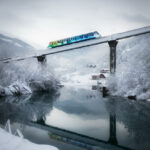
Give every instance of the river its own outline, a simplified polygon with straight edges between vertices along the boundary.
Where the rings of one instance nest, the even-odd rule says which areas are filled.
[[[23,133],[24,137],[36,143],[45,144],[49,144],[54,145],[61,150],[67,150],[98,149],[101,145],[107,149],[128,149],[145,150],[150,149],[150,121],[149,117],[150,113],[150,102],[129,100],[124,98],[118,97],[102,97],[101,93],[97,91],[92,89],[79,86],[67,86],[62,88],[61,88],[59,92],[46,94],[41,93],[32,95],[26,95],[17,97],[13,97],[1,98],[0,103],[0,124],[3,128],[9,118],[13,132],[14,134],[17,128]]]

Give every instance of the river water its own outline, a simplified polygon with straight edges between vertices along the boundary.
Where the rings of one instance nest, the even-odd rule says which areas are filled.
[[[4,127],[8,119],[10,120],[12,129],[15,134],[15,129],[19,129],[23,133],[24,137],[36,143],[45,144],[49,144],[57,146],[61,150],[76,150],[100,148],[101,143],[107,149],[127,149],[146,150],[150,149],[150,102],[138,101],[130,100],[118,97],[107,97],[103,98],[100,92],[87,88],[79,86],[68,86],[60,89],[58,93],[41,94],[41,93],[34,95],[26,95],[18,97],[9,97],[0,99],[0,125]],[[98,144],[92,142],[95,140]]]

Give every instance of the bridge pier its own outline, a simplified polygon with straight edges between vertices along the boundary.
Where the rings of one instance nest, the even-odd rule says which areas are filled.
[[[46,63],[46,56],[44,55],[40,55],[42,56],[37,56],[37,60],[40,64],[45,65]]]
[[[116,72],[116,49],[118,41],[114,40],[113,41],[109,41],[108,43],[110,48],[110,73],[112,74]]]

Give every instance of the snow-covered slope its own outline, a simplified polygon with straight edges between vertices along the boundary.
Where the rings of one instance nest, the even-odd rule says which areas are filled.
[[[117,68],[115,76],[111,77],[109,83],[109,87],[111,90],[113,94],[123,96],[136,95],[138,100],[139,99],[150,99],[150,34],[146,35],[124,41],[125,42],[119,45],[118,44],[117,55]]]
[[[2,34],[0,34],[0,59],[9,57],[14,56],[22,56],[26,55],[30,53],[34,50],[36,50],[33,47],[26,43],[18,39],[9,37]]]

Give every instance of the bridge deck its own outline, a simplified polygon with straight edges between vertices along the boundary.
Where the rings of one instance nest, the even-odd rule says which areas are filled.
[[[78,49],[91,46],[98,45],[104,43],[108,43],[110,41],[125,39],[131,37],[140,35],[150,33],[150,26],[146,27],[145,27],[129,31],[116,34],[108,35],[110,36],[105,36],[101,38],[87,41],[82,42],[69,45],[55,48],[51,49],[48,49],[44,51],[36,52],[37,53],[30,56],[26,57],[8,58],[5,58],[0,60],[1,61],[5,63],[7,63],[11,61],[18,61],[23,60],[29,58],[37,58],[39,56],[43,56],[50,55],[58,53],[60,53],[64,52]]]

